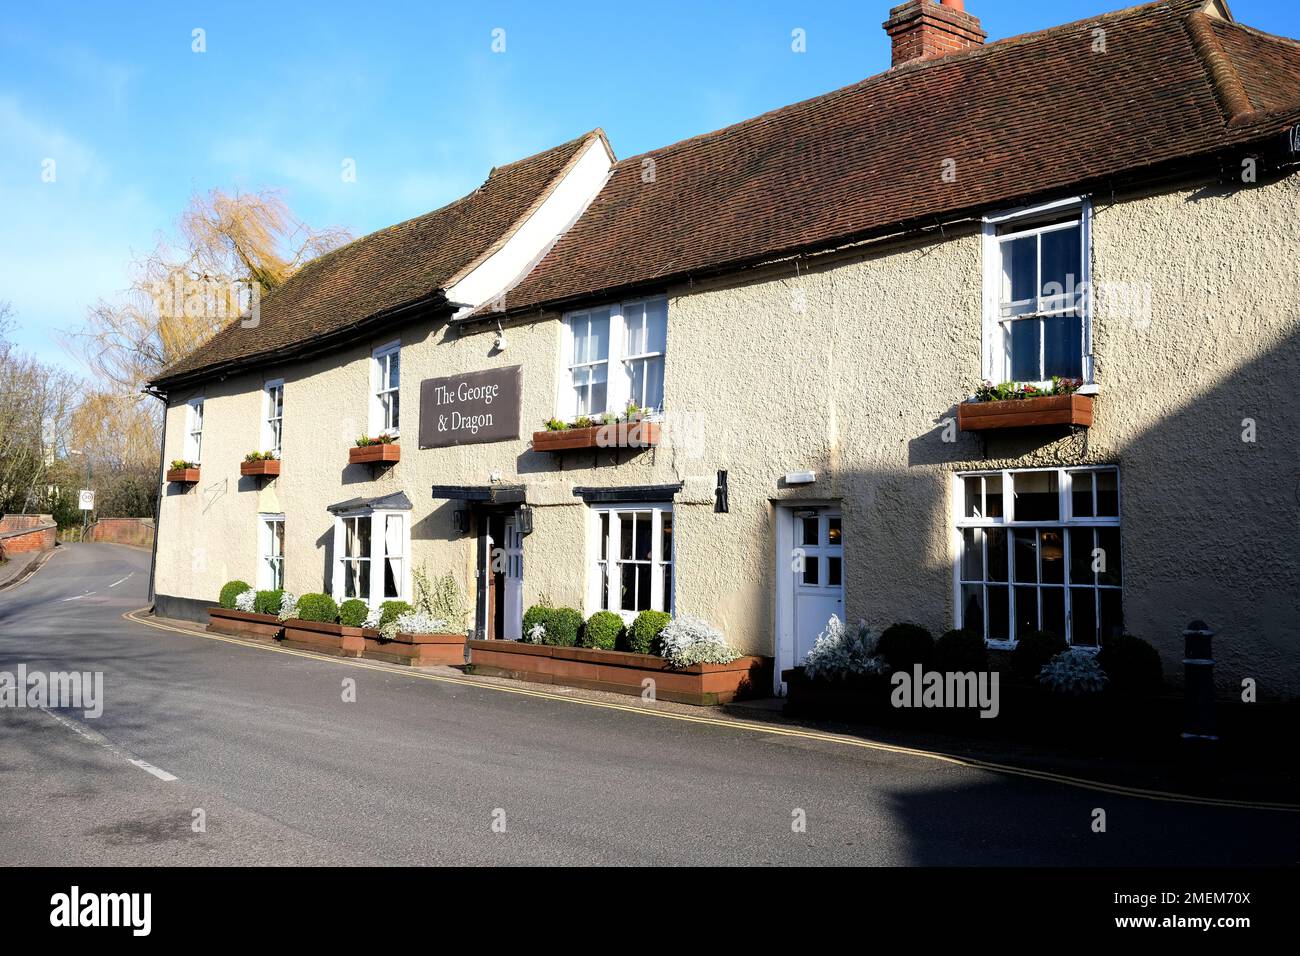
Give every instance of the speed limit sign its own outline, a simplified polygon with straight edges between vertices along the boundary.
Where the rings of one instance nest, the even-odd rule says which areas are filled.
[[[79,509],[85,511],[92,511],[95,507],[95,492],[92,490],[80,490],[79,495]]]

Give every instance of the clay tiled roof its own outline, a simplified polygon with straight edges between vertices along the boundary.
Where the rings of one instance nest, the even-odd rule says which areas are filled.
[[[1206,15],[1204,0],[1165,0],[926,61],[906,63],[852,86],[617,163],[610,181],[581,218],[504,301],[509,311],[521,311],[729,268],[854,239],[1135,172],[1262,138],[1261,111],[1300,111],[1300,45]],[[955,161],[956,182],[944,182],[940,172],[945,159]],[[1104,30],[1105,51],[1096,51],[1097,30]],[[645,182],[646,159],[653,162],[653,182]]]
[[[508,237],[545,197],[591,137],[604,135],[597,130],[559,146],[493,170],[484,184],[472,193],[437,210],[362,237],[309,263],[260,303],[260,325],[247,329],[234,322],[204,345],[160,374],[155,381],[160,384],[264,356],[272,362],[278,353],[344,331],[359,322],[429,298],[449,286]]]

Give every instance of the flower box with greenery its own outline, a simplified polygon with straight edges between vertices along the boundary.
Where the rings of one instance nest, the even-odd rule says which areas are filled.
[[[240,469],[242,476],[273,477],[280,475],[281,462],[274,452],[268,451],[264,452],[256,451],[246,455]]]
[[[390,464],[400,461],[400,445],[396,436],[388,435],[380,435],[376,437],[361,436],[357,439],[354,446],[349,451],[349,464]]]
[[[235,580],[224,585],[220,593],[219,606],[208,609],[209,621],[207,628],[209,632],[267,640],[278,640],[284,629],[277,615],[281,608],[284,592],[278,590],[256,591],[243,581]]]
[[[1130,635],[1109,638],[1099,652],[1069,647],[1058,635],[1037,631],[1022,635],[1013,651],[994,660],[979,633],[952,629],[935,641],[926,630],[914,624],[893,624],[873,643],[863,623],[852,629],[833,616],[811,649],[803,665],[781,672],[787,687],[787,715],[959,732],[972,736],[1048,742],[1104,752],[1125,748],[1141,749],[1162,740],[1172,748],[1178,745],[1179,698],[1165,695],[1158,654],[1148,643]],[[976,675],[997,675],[996,717],[980,718],[980,706],[897,707],[893,701],[898,673],[915,675],[917,666],[925,673]]]
[[[168,483],[189,484],[199,483],[200,478],[200,469],[199,464],[182,460],[174,460],[165,474]]]
[[[632,402],[623,415],[605,414],[598,419],[582,415],[571,423],[554,418],[545,423],[544,430],[533,433],[532,441],[533,450],[551,452],[603,448],[645,448],[658,446],[661,436],[661,424],[651,418],[650,414]]]
[[[987,382],[981,384],[971,399],[958,405],[958,424],[961,431],[975,431],[1060,425],[1090,427],[1093,421],[1093,401],[1092,396],[1077,394],[1083,383],[1080,379],[1053,377],[1050,387],[1040,387],[1030,384],[1003,383],[997,385]]]
[[[284,625],[284,646],[346,657],[360,657],[364,650],[363,627],[340,623],[340,608],[330,595],[310,593],[295,598],[291,608],[282,609],[280,617]]]
[[[433,581],[422,567],[412,570],[414,605],[403,601],[387,601],[379,608],[366,614],[363,620],[364,656],[369,659],[415,666],[447,665],[458,666],[465,664],[467,606],[458,583],[450,572]],[[353,602],[345,602],[344,609]]]
[[[524,614],[524,637],[521,641],[469,640],[470,672],[540,683],[550,683],[638,696],[651,692],[654,698],[699,705],[723,704],[740,696],[769,693],[772,662],[767,658],[741,655],[728,645],[721,633],[704,622],[689,618],[672,619],[662,612],[642,611],[629,627],[618,614],[600,610],[584,622],[578,610],[536,604]]]

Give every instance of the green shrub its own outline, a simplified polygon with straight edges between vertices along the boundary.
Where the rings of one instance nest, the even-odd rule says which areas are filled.
[[[381,629],[386,625],[394,623],[400,615],[415,610],[413,606],[406,601],[398,600],[391,600],[381,603],[379,625]]]
[[[662,611],[644,610],[638,614],[630,627],[625,630],[623,648],[631,652],[645,654],[658,653],[658,641],[660,633],[671,620],[671,615]]]
[[[589,648],[609,650],[615,649],[624,630],[622,618],[616,613],[609,611],[597,611],[587,620],[580,636],[580,646]]]
[[[572,647],[577,644],[580,631],[584,622],[580,612],[571,608],[555,608],[550,610],[544,622],[546,629],[546,636],[545,643],[551,646]]]
[[[1109,679],[1109,687],[1118,693],[1129,694],[1154,694],[1162,687],[1163,677],[1159,654],[1150,643],[1133,635],[1126,634],[1104,639],[1096,660]]]
[[[1053,658],[1067,649],[1067,645],[1064,639],[1051,632],[1033,631],[1018,637],[1017,644],[1011,655],[1010,666],[1011,677],[1017,682],[1031,684],[1036,683],[1041,669]]]
[[[369,614],[369,608],[365,601],[354,598],[343,601],[339,608],[339,622],[344,625],[352,627],[359,627],[363,626]]]
[[[969,630],[955,629],[945,632],[936,642],[934,650],[934,665],[937,670],[947,672],[966,672],[988,670],[988,652],[982,635]]]
[[[256,592],[254,603],[254,612],[261,614],[277,615],[280,611],[284,590],[262,590]]]
[[[240,580],[232,580],[221,587],[219,598],[219,606],[224,609],[234,610],[236,606],[235,601],[239,594],[252,589],[249,584]]]
[[[339,612],[338,606],[331,596],[318,593],[303,594],[298,600],[297,609],[297,616],[299,620],[326,623],[336,623]]]
[[[932,659],[934,651],[934,640],[929,631],[918,625],[906,623],[901,623],[890,626],[883,632],[877,642],[876,651],[877,655],[883,658],[891,671],[910,671],[914,665],[919,663],[924,667],[928,667]]]

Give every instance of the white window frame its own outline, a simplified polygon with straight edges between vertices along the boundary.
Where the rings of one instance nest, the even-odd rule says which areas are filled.
[[[951,542],[953,561],[953,627],[962,628],[964,609],[962,590],[964,582],[963,569],[964,546],[963,531],[969,528],[1000,528],[1008,531],[1044,528],[1061,528],[1068,532],[1091,528],[1121,528],[1123,511],[1122,483],[1118,464],[1100,464],[1074,467],[967,470],[953,475],[953,532]],[[1012,476],[1031,473],[1053,473],[1057,474],[1058,519],[1015,520],[1015,495]],[[1095,482],[1092,490],[1094,516],[1076,517],[1073,513],[1073,483],[1075,475],[1108,472],[1115,474],[1116,516],[1095,517],[1097,494]],[[1119,533],[1121,581],[1118,585],[1072,582],[1069,555],[1063,558],[1061,587],[1066,618],[1066,634],[1062,636],[1071,647],[1079,651],[1094,652],[1101,647],[1102,636],[1093,645],[1073,643],[1072,589],[1076,587],[1089,587],[1094,593],[1094,600],[1099,601],[1101,590],[1118,590],[1123,605],[1125,567],[1123,536]],[[965,517],[965,478],[1001,476],[1001,517]],[[1016,582],[1014,578],[1014,545],[1008,533],[1008,562],[1006,584],[1008,588],[1008,640],[985,640],[989,647],[1012,650],[1016,645]],[[988,602],[986,585],[982,603],[985,619],[977,630],[987,636]],[[983,542],[984,581],[988,579],[988,537]],[[1040,570],[1036,584],[1021,583],[1019,587],[1056,588],[1056,584],[1042,584]],[[1094,611],[1100,629],[1100,615],[1098,606]]]
[[[1093,300],[1091,274],[1092,246],[1092,205],[1089,196],[1078,196],[1010,210],[988,216],[983,219],[983,287],[982,376],[995,384],[1012,381],[1009,347],[1004,338],[1001,314],[1002,255],[1001,244],[1011,238],[1036,234],[1068,227],[1059,223],[1047,226],[1033,224],[1044,216],[1077,213],[1080,227],[1081,269],[1079,281],[1082,309],[1082,341],[1081,372],[1084,383],[1090,385],[1094,382],[1093,341]],[[999,236],[998,229],[1021,221],[1025,223],[1024,228]],[[1033,384],[1044,388],[1050,380],[1025,380],[1016,384]],[[1048,313],[1034,312],[1011,321],[1026,321]],[[1040,336],[1040,372],[1044,338]]]
[[[401,340],[395,340],[375,348],[372,353],[371,364],[370,412],[369,416],[370,426],[368,433],[370,437],[386,436],[399,437],[401,416],[400,387],[401,376],[400,363]],[[389,426],[383,400],[384,396],[396,392],[398,396],[398,410],[397,423]],[[389,386],[387,373],[389,369],[388,357],[398,354],[399,368],[399,378],[397,387]]]
[[[621,569],[624,563],[648,563],[651,567],[651,591],[649,609],[673,613],[676,585],[675,555],[677,534],[675,520],[672,527],[671,554],[665,558],[663,554],[663,522],[666,515],[672,522],[674,509],[672,502],[632,502],[604,504],[589,506],[588,525],[588,575],[587,616],[599,610],[612,610],[630,624],[640,611],[621,609]],[[619,558],[621,539],[621,523],[618,515],[651,512],[651,552],[648,562],[633,560],[626,562]],[[608,516],[608,547],[602,559],[601,515]],[[670,569],[671,586],[665,594],[663,569]],[[612,573],[604,573],[607,567]]]
[[[565,313],[563,320],[561,378],[557,406],[560,419],[571,422],[578,417],[576,396],[572,381],[573,373],[577,368],[604,365],[607,371],[606,388],[606,406],[603,410],[593,409],[588,415],[596,419],[605,414],[624,414],[631,399],[632,376],[629,367],[631,363],[657,358],[663,359],[663,371],[666,380],[666,358],[669,302],[666,296],[661,295],[627,300]],[[663,351],[642,352],[632,355],[624,354],[629,340],[626,311],[639,305],[645,309],[656,303],[663,303],[665,319],[665,347]],[[589,321],[591,314],[606,309],[610,312],[606,359],[600,361],[573,363],[574,323]],[[649,417],[654,420],[662,416],[662,406],[649,412]],[[661,395],[665,383],[661,383]]]
[[[189,399],[186,404],[185,430],[185,460],[196,465],[201,465],[202,437],[205,416],[204,397]]]
[[[277,459],[281,457],[283,436],[284,379],[276,379],[265,382],[263,389],[263,411],[260,446],[258,451],[271,451]],[[279,391],[279,416],[276,415],[275,392]]]
[[[283,527],[285,520],[284,514],[258,514],[258,537],[259,545],[257,579],[259,590],[283,589],[284,585],[284,554],[282,545],[280,554],[274,554],[275,533],[273,526],[277,523]],[[283,529],[280,539],[283,544]]]
[[[410,600],[412,592],[411,583],[411,513],[403,510],[372,510],[365,509],[335,515],[331,593],[339,602],[355,597],[365,601],[372,608],[377,608],[386,600]],[[346,525],[347,521],[368,521],[370,525],[370,554],[364,557],[350,558],[345,555],[346,539]],[[368,594],[345,595],[345,565],[347,561],[365,562],[370,566]],[[384,561],[390,559],[401,560],[397,595],[384,595]],[[394,555],[387,551],[385,529],[389,517],[399,517],[401,522],[399,537],[400,553]]]

